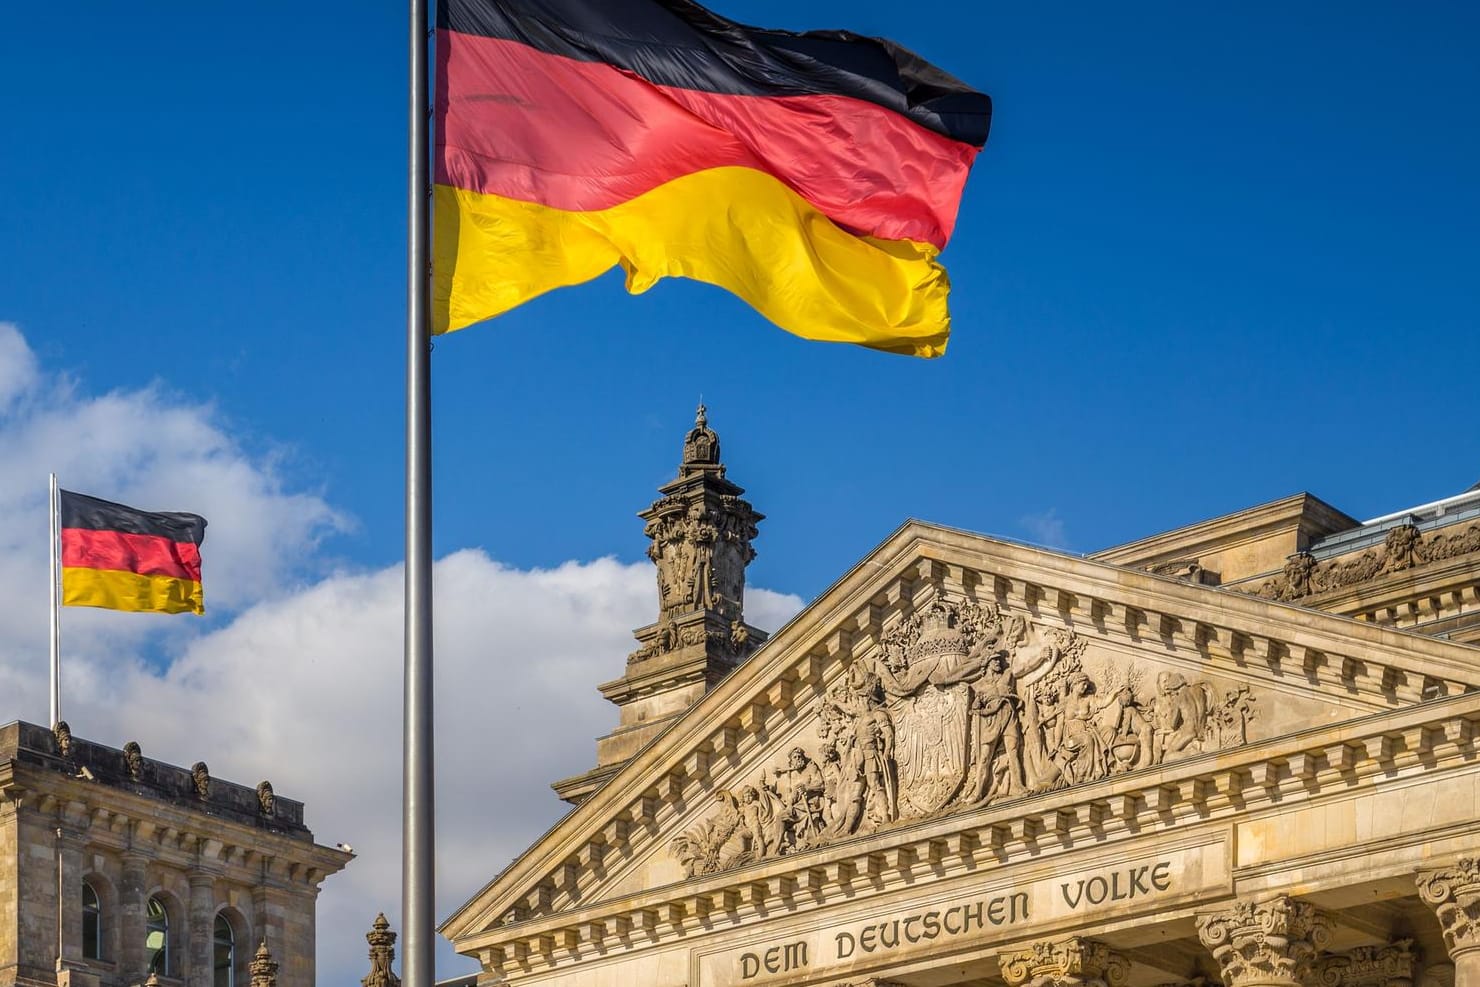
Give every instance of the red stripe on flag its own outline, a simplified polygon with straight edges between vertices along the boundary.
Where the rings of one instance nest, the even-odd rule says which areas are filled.
[[[190,543],[175,542],[163,537],[102,530],[63,528],[61,534],[63,567],[133,572],[138,574],[168,576],[196,582],[201,582],[201,559],[198,546]]]
[[[435,163],[436,183],[572,211],[600,210],[623,203],[678,177],[715,167],[746,166],[775,176],[838,225],[849,231],[888,240],[911,240],[943,247],[953,228],[967,172],[979,150],[929,131],[900,114],[866,101],[835,95],[771,96],[729,95],[656,85],[611,66],[546,54],[518,42],[438,31],[438,150]]]

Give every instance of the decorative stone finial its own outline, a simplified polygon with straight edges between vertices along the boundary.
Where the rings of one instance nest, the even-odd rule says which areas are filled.
[[[276,987],[279,964],[273,960],[264,937],[249,965],[251,987]]]
[[[363,987],[399,987],[401,980],[391,969],[394,958],[394,945],[398,936],[390,928],[388,921],[382,912],[378,914],[372,925],[372,930],[366,934],[367,941],[370,945],[369,956],[371,967],[369,974],[361,981]]]
[[[700,471],[717,471],[720,476],[724,476],[724,468],[720,460],[720,446],[717,434],[707,426],[707,408],[701,403],[697,408],[695,426],[687,434],[684,441],[682,462],[680,468],[680,477],[685,477]]]
[[[211,780],[208,765],[201,760],[192,765],[191,772],[192,785],[197,798],[204,800],[209,797]]]

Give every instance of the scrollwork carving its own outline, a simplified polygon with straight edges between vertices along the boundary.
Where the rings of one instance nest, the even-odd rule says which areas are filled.
[[[1332,931],[1331,919],[1310,904],[1283,895],[1264,901],[1239,901],[1226,911],[1197,916],[1196,925],[1201,943],[1211,951],[1222,972],[1224,983],[1231,987],[1254,987],[1258,985],[1300,985],[1306,981],[1316,956],[1330,940]]]
[[[1433,909],[1441,925],[1446,947],[1451,958],[1480,949],[1480,861],[1475,858],[1460,858],[1451,867],[1419,873],[1416,880],[1420,898]]]
[[[1070,937],[1062,940],[1037,942],[1025,949],[1006,952],[999,956],[1002,976],[1011,987],[1119,987],[1128,979],[1130,964],[1123,956],[1097,940],[1080,937]]]
[[[690,877],[798,851],[899,823],[1101,778],[1201,752],[1245,744],[1256,701],[1246,686],[1221,693],[1211,684],[1166,669],[1147,685],[1140,669],[1090,657],[1088,641],[1063,628],[1040,629],[990,603],[937,599],[882,635],[877,652],[856,659],[822,697],[816,719],[817,744],[788,751],[785,764],[764,769],[754,782],[717,793],[713,814],[672,842],[672,850]]]
[[[1361,946],[1343,953],[1329,954],[1320,958],[1316,965],[1316,980],[1323,987],[1414,987],[1418,958],[1412,950],[1413,939],[1398,939],[1387,945]]]

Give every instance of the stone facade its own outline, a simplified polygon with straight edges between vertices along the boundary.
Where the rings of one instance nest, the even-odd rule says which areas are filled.
[[[228,953],[216,943],[229,931],[232,985],[269,979],[286,987],[313,987],[315,902],[322,881],[346,866],[351,854],[317,845],[304,823],[302,803],[276,795],[266,781],[252,788],[212,778],[204,761],[187,770],[150,759],[131,741],[122,751],[73,737],[62,723],[56,731],[23,722],[0,726],[0,983],[122,987],[142,983],[152,972],[163,987],[212,987],[219,983],[216,966]],[[272,952],[253,967],[257,947],[266,942]]]
[[[1468,534],[1480,491],[1363,524],[1305,494],[1087,557],[1074,557],[912,521],[588,790],[574,811],[506,869],[444,924],[442,933],[483,967],[478,983],[562,987],[853,987],[1480,987],[1480,650],[1463,642],[1480,631],[1480,548]]]

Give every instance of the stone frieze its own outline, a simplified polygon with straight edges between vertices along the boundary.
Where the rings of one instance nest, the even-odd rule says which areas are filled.
[[[1400,525],[1389,530],[1382,548],[1364,552],[1352,558],[1341,557],[1319,561],[1303,551],[1289,557],[1280,575],[1257,586],[1240,591],[1280,601],[1293,601],[1312,595],[1353,586],[1386,575],[1480,551],[1480,522],[1474,522],[1451,531],[1443,530],[1425,535],[1412,525]]]
[[[1003,799],[1067,787],[1195,754],[1245,744],[1256,700],[1246,685],[1220,692],[1209,682],[1164,669],[1153,676],[1137,665],[1118,666],[1089,654],[1088,642],[1069,630],[1040,627],[991,605],[940,599],[884,637],[878,654],[855,660],[818,706],[815,744],[796,746],[750,782],[714,792],[715,806],[702,821],[671,841],[670,850],[690,878],[798,852],[924,818],[980,807]]]

